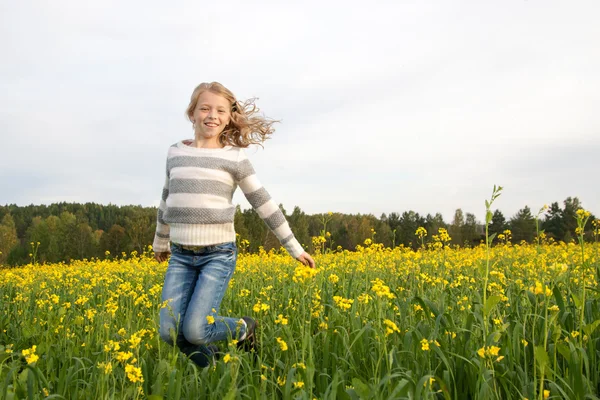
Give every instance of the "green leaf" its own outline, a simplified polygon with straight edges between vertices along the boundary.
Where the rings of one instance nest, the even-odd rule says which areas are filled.
[[[536,362],[537,363],[540,370],[542,372],[549,363],[549,358],[547,353],[543,346],[536,346],[534,350],[534,354]]]
[[[372,397],[373,392],[368,384],[365,383],[360,379],[356,377],[352,379],[352,383],[356,392],[360,397],[362,399],[368,399]]]
[[[568,364],[571,360],[571,353],[569,348],[566,344],[562,343],[557,343],[556,346],[556,348],[560,354],[564,357]]]
[[[233,400],[236,398],[237,392],[237,387],[234,385],[232,385],[230,389],[226,395],[225,394],[224,400]]]
[[[585,325],[583,328],[584,332],[588,335],[591,335],[597,328],[600,324],[600,319],[597,320],[590,324]]]
[[[490,311],[494,308],[501,299],[501,297],[496,295],[495,295],[488,297],[485,303],[483,311],[485,316],[488,316]]]
[[[571,293],[571,297],[572,297],[575,304],[577,308],[580,308],[582,303],[581,299],[575,294],[573,293]]]
[[[392,392],[389,398],[393,399],[394,398],[407,397],[408,392],[410,388],[409,384],[411,382],[404,378],[400,380],[400,381],[396,386]]]
[[[492,243],[497,234],[498,233],[492,233],[494,234],[490,235],[489,239],[489,243]]]
[[[556,286],[554,286],[553,291],[554,296],[558,306],[561,312],[564,312],[565,308],[564,301],[561,293],[558,287]]]

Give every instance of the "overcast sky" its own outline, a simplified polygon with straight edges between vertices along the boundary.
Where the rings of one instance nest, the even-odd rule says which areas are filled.
[[[527,204],[536,212],[542,205],[577,195],[585,208],[600,215],[600,30],[598,1],[505,0],[501,1],[236,1],[17,1],[0,0],[0,204],[47,204],[60,201],[158,206],[167,149],[175,141],[192,137],[192,126],[183,115],[193,88],[203,81],[220,81],[242,100],[253,96],[266,116],[282,120],[264,148],[246,150],[259,178],[276,202],[291,212],[296,205],[309,214],[331,211],[377,215],[414,210],[422,214],[440,212],[450,222],[456,207],[475,214],[481,220],[494,183],[506,188],[496,204],[508,218]],[[250,207],[239,189],[233,199],[244,208]]]

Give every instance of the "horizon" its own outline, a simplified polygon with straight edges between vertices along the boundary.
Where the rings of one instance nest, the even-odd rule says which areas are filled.
[[[0,204],[0,207],[7,207],[11,206],[22,207],[50,206],[54,204],[71,204],[76,205],[94,204],[103,206],[132,207],[153,208],[157,209],[157,206],[152,205],[132,204],[100,203],[92,201],[84,202],[77,202],[61,201],[61,202],[20,205],[12,203],[10,204]],[[408,212],[412,211],[424,218],[428,215],[434,216],[438,213],[442,215],[444,222],[450,225],[457,210],[452,213],[451,219],[447,220],[445,215],[438,211],[434,212],[427,212],[423,213],[415,210],[408,210],[383,212],[386,216],[395,213],[402,217],[403,212]],[[310,213],[298,206],[308,216],[326,214],[330,211],[336,214],[349,215],[372,216],[381,220],[381,214],[367,213],[362,212],[354,213],[347,213],[339,211],[329,210],[324,212]],[[512,214],[507,214],[499,207],[491,207],[492,212],[499,210],[506,219],[507,223],[512,218],[520,211],[529,206],[532,215],[535,216],[539,210],[534,209],[528,205],[525,205]],[[564,202],[567,198],[578,199],[583,206],[583,208],[597,218],[599,214],[585,207],[585,202],[577,196],[570,196],[560,201],[556,201],[562,210],[564,207]],[[467,213],[476,215],[476,223],[485,225],[485,220],[480,218],[474,213],[468,210],[458,207],[462,210],[465,217]],[[291,215],[296,205],[288,207],[284,204],[279,204],[284,207],[287,216]],[[240,204],[233,204],[240,207],[242,212],[252,209],[251,205],[245,208]],[[547,216],[547,211],[540,214],[541,218]],[[551,206],[553,202],[549,202],[544,205]]]

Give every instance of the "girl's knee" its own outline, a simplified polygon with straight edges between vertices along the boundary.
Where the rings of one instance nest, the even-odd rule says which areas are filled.
[[[196,324],[188,323],[184,322],[182,329],[182,333],[187,341],[195,345],[205,345],[209,343],[208,325],[204,324]]]

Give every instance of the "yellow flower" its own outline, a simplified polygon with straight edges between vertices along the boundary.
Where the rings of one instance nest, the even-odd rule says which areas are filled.
[[[546,399],[550,396],[550,392],[549,390],[545,390],[544,389],[543,394],[544,399]]]
[[[109,374],[112,372],[113,368],[111,362],[105,362],[107,363],[101,362],[97,364],[97,365],[99,369],[103,370],[104,374]]]
[[[386,285],[385,285],[384,281],[379,278],[377,278],[371,282],[373,285],[371,289],[374,293],[375,292],[378,297],[384,297],[389,299],[393,299],[397,297],[392,293],[391,294],[390,288]]]
[[[344,311],[350,309],[354,301],[355,300],[342,298],[341,296],[333,296],[333,299],[337,306]]]
[[[28,364],[32,364],[38,361],[39,360],[39,356],[35,354],[37,346],[33,345],[32,347],[28,349],[22,350],[22,354],[25,358]]]
[[[228,353],[224,356],[223,361],[226,363],[230,362],[232,357],[230,357],[232,356]]]
[[[304,363],[300,362],[301,363],[295,363],[291,366],[294,368],[302,369],[304,370],[306,369],[306,365]]]
[[[368,304],[369,302],[372,298],[368,293],[364,293],[358,296],[358,300],[359,302],[364,304]]]
[[[277,324],[287,325],[288,323],[288,319],[286,318],[284,318],[282,314],[281,315],[280,313],[275,321],[276,325]]]
[[[119,343],[111,340],[110,341],[109,339],[108,344],[104,345],[104,350],[105,352],[109,352],[112,350],[116,351],[120,350],[120,346]]]
[[[429,351],[430,349],[428,340],[424,338],[424,339],[421,340],[421,347],[423,351]]]
[[[39,360],[39,356],[35,354],[32,354],[27,357],[26,356],[26,360],[28,364],[32,364],[38,361]]]
[[[485,358],[485,347],[480,348],[477,352],[477,353],[481,358]]]
[[[124,362],[133,357],[133,353],[129,352],[118,352],[116,356],[117,361]]]
[[[276,339],[280,347],[281,351],[286,351],[288,350],[288,346],[287,343],[281,338],[279,337]]]
[[[210,326],[211,325],[215,323],[215,320],[213,316],[209,315],[207,316],[206,317],[207,322]]]
[[[137,348],[141,341],[141,337],[137,336],[137,334],[132,334],[129,340],[128,341],[130,345],[130,348],[134,349]]]
[[[141,370],[141,368],[134,366],[130,364],[126,364],[125,371],[129,380],[134,383],[139,382],[144,382],[143,376]]]
[[[490,346],[486,347],[484,346],[477,351],[477,353],[481,358],[485,358],[486,356],[491,357],[497,357],[499,354],[500,348],[496,346]],[[498,357],[495,361],[499,361],[503,359],[503,356]]]
[[[396,324],[392,321],[388,319],[386,319],[382,322],[384,322],[384,325],[386,325],[386,336],[387,336],[395,332],[400,333],[400,331]]]
[[[293,383],[294,388],[300,388],[304,387],[304,382],[300,381]]]

